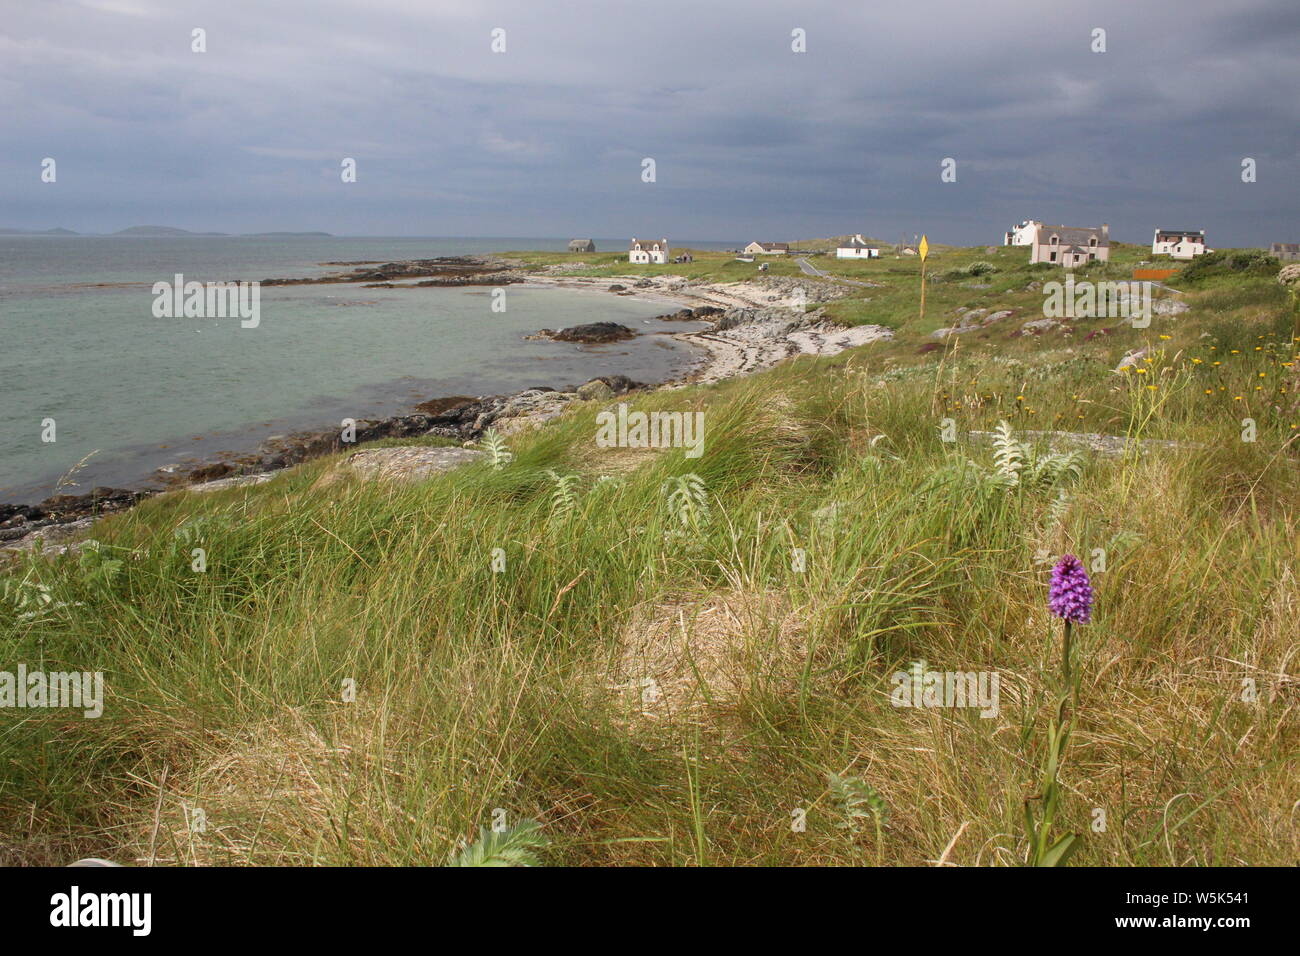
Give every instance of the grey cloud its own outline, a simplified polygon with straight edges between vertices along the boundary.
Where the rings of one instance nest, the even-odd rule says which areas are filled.
[[[1252,0],[1227,9],[1209,0],[1094,3],[1084,10],[999,0],[898,5],[709,3],[463,3],[417,0],[162,3],[157,0],[22,4],[0,23],[0,87],[8,120],[0,130],[1,225],[107,230],[161,218],[194,230],[317,229],[357,234],[620,235],[649,231],[694,238],[785,238],[863,230],[886,238],[922,230],[951,243],[994,242],[1008,223],[1027,217],[1109,223],[1118,237],[1143,242],[1161,221],[1205,227],[1219,246],[1300,239],[1297,175],[1300,12],[1291,0]],[[58,185],[39,183],[39,161],[50,154],[61,161]],[[344,187],[336,172],[344,155],[359,160],[359,182]],[[1259,183],[1239,183],[1240,157],[1260,161]],[[489,53],[489,30],[505,27],[509,53]],[[1107,28],[1109,53],[1088,51],[1093,26]],[[208,54],[189,52],[190,29],[208,30]],[[958,183],[940,183],[939,161],[958,159]],[[657,159],[659,182],[639,182],[643,156]],[[789,52],[793,27],[807,30],[808,53]]]

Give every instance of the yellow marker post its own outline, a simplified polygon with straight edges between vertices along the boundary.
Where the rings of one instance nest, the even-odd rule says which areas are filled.
[[[921,286],[920,309],[920,319],[924,320],[925,300],[925,263],[928,253],[928,239],[923,235],[919,244],[918,251],[921,262]]]

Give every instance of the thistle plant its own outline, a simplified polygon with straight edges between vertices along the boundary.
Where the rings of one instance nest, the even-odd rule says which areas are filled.
[[[993,462],[991,469],[965,456],[959,456],[938,473],[944,477],[954,479],[985,496],[1001,491],[1005,494],[1014,489],[1029,491],[1057,489],[1081,478],[1085,459],[1079,451],[1059,452],[1037,449],[1030,444],[1018,440],[1011,426],[1002,420],[992,434]]]
[[[498,832],[485,827],[480,828],[480,838],[456,854],[447,865],[453,867],[525,867],[540,866],[541,862],[535,851],[548,845],[549,841],[541,831],[541,825],[534,820],[528,819],[511,828]]]
[[[666,495],[666,506],[671,516],[681,526],[680,531],[694,530],[708,522],[710,516],[707,491],[703,479],[697,474],[692,473],[664,480],[662,488]]]
[[[1039,453],[1031,446],[1016,440],[1011,426],[1005,421],[1001,421],[995,430],[993,439],[995,479],[1007,487],[1055,487],[1069,480],[1078,480],[1082,474],[1083,457],[1075,451],[1063,453],[1047,452]]]
[[[827,776],[831,800],[844,818],[836,824],[841,828],[857,830],[857,821],[870,817],[874,821],[876,836],[876,858],[877,866],[881,865],[883,857],[883,827],[887,817],[887,807],[883,798],[877,790],[860,777],[846,777],[828,772]]]
[[[483,434],[482,443],[489,463],[494,470],[501,470],[513,460],[514,454],[509,450],[504,438],[494,429],[489,429]]]
[[[1070,506],[1070,496],[1064,489],[1060,489],[1056,497],[1048,508],[1047,517],[1047,525],[1049,530],[1057,528],[1062,524]]]
[[[34,621],[44,617],[57,607],[62,606],[62,602],[55,603],[50,587],[32,578],[29,572],[24,578],[8,578],[0,582],[0,602],[11,605],[19,620]]]
[[[1010,486],[1019,485],[1020,473],[1023,468],[1027,451],[1026,447],[1015,439],[1011,426],[1005,421],[1000,421],[995,431],[993,439],[995,473]]]
[[[554,483],[554,488],[551,498],[551,519],[557,521],[564,520],[573,514],[576,509],[578,498],[578,484],[581,477],[577,474],[561,475],[554,471],[549,469],[544,473]]]
[[[0,581],[0,604],[10,605],[18,620],[33,623],[55,619],[61,609],[84,606],[84,602],[71,599],[88,591],[100,597],[108,595],[114,582],[126,564],[122,559],[109,557],[100,541],[88,539],[81,543],[74,574],[50,575],[43,552],[37,547],[27,554],[23,575],[7,577]]]

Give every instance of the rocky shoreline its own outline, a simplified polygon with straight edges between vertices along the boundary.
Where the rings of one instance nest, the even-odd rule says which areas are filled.
[[[390,287],[393,280],[421,279],[425,281],[410,283],[411,287],[478,285],[501,285],[526,281],[527,276],[516,268],[517,262],[492,256],[457,256],[381,263],[325,263],[325,265],[353,265],[352,270],[313,277],[287,278],[267,278],[260,281],[262,286],[281,286],[344,283],[369,283],[364,287]]]
[[[600,376],[580,386],[536,386],[507,395],[443,397],[420,403],[409,414],[357,422],[352,442],[344,442],[338,429],[297,432],[264,440],[255,452],[201,465],[185,472],[159,476],[163,490],[134,490],[98,487],[82,495],[57,494],[35,505],[0,505],[0,551],[23,550],[70,539],[101,517],[126,510],[145,498],[179,488],[201,490],[264,480],[276,471],[383,438],[440,437],[465,443],[476,443],[489,428],[506,435],[537,426],[562,414],[571,401],[603,401],[633,391],[713,382],[763,369],[797,354],[830,354],[871,341],[893,337],[890,330],[877,326],[842,327],[827,321],[820,310],[804,311],[804,302],[821,302],[854,294],[854,290],[834,282],[773,277],[738,283],[694,283],[678,276],[595,278],[566,275],[567,265],[526,274],[519,263],[488,255],[387,263],[326,263],[355,266],[352,270],[311,278],[262,280],[264,285],[339,283],[391,284],[392,280],[420,280],[399,287],[528,283],[537,287],[556,286],[671,301],[681,307],[657,317],[660,321],[706,321],[710,327],[698,332],[673,333],[672,337],[700,349],[703,358],[683,377],[656,385],[636,382],[621,375]],[[636,330],[611,322],[598,322],[556,330],[544,329],[524,338],[581,343],[617,342],[638,336]]]

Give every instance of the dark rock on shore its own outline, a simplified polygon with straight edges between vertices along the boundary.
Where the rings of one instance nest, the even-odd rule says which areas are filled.
[[[16,541],[39,529],[87,518],[126,510],[153,492],[97,487],[90,492],[80,495],[59,494],[49,497],[36,506],[0,504],[0,542]]]
[[[15,524],[20,524],[27,521],[38,520],[46,516],[44,511],[35,506],[4,504],[0,504],[0,528],[9,527]]]
[[[363,263],[349,272],[333,273],[322,276],[301,278],[270,278],[261,280],[261,285],[274,286],[359,282],[369,283],[380,288],[394,279],[422,278],[428,280],[417,284],[423,286],[498,285],[524,281],[524,276],[511,270],[509,261],[487,256],[458,256],[379,263]]]
[[[51,516],[62,519],[90,514],[121,510],[131,507],[149,493],[105,487],[95,487],[88,493],[80,495],[72,495],[64,494],[51,496],[40,503],[39,508]]]
[[[226,477],[236,472],[236,467],[226,462],[217,462],[192,470],[188,476],[190,482],[197,483],[206,482]]]
[[[439,416],[446,412],[455,410],[476,401],[474,397],[462,396],[452,396],[428,400],[415,406],[416,411],[431,416]]]
[[[624,375],[618,374],[597,377],[591,381],[601,381],[609,386],[615,394],[623,394],[629,391],[650,388],[646,384],[637,382]]]
[[[657,316],[656,319],[662,321],[693,321],[708,320],[724,314],[725,310],[716,306],[703,306],[696,308],[684,308],[676,312]]]
[[[414,287],[483,286],[481,285],[501,286],[525,281],[525,277],[512,272],[501,272],[499,273],[486,273],[464,276],[451,276],[428,279],[414,283]]]
[[[543,340],[589,344],[602,344],[627,340],[636,337],[638,333],[629,327],[613,322],[598,322],[562,328],[557,330],[541,329],[535,334],[525,338],[535,340]]]

